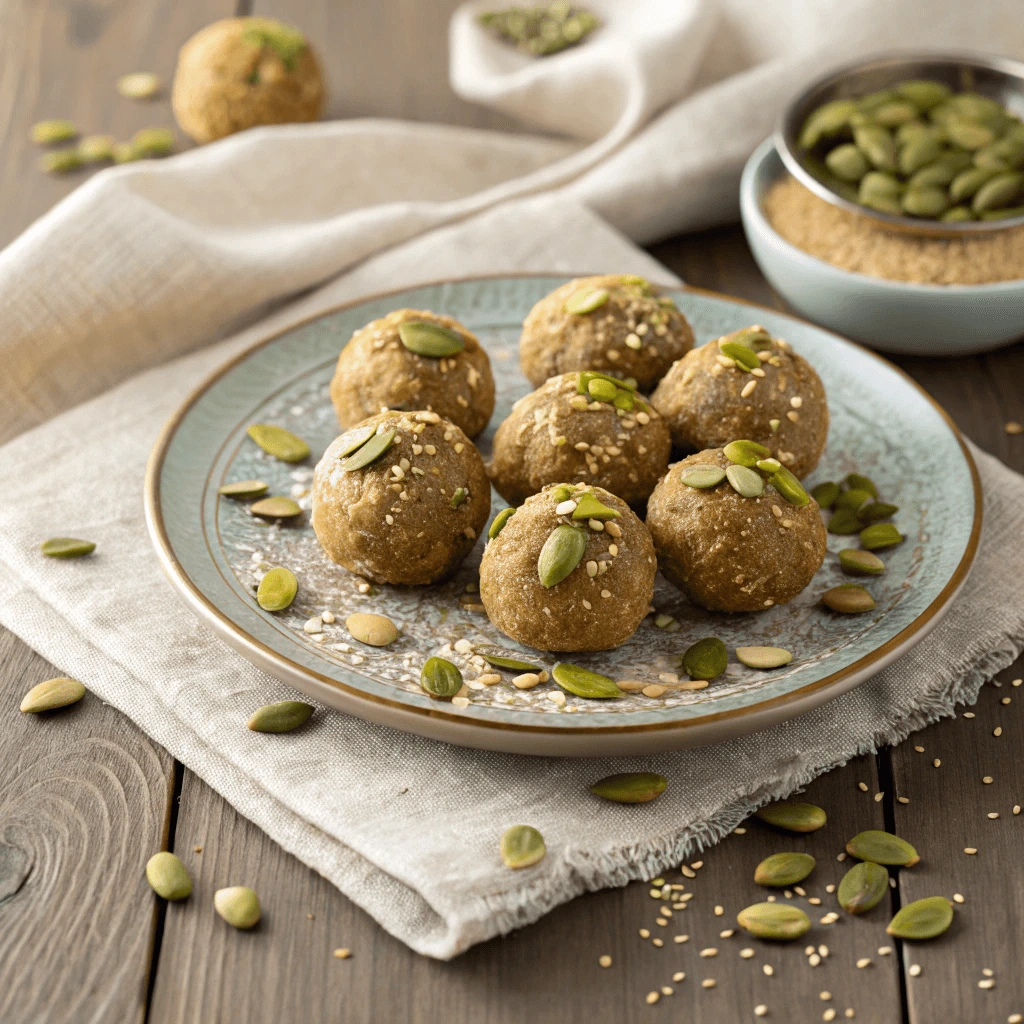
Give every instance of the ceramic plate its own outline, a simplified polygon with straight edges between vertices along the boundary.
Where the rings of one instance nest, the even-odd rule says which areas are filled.
[[[663,672],[677,672],[681,651],[702,636],[717,635],[730,647],[769,644],[794,651],[792,664],[768,673],[736,664],[703,691],[672,691],[657,699],[632,694],[607,702],[569,697],[562,708],[547,698],[555,683],[520,692],[509,681],[470,689],[466,708],[432,700],[418,686],[420,666],[431,655],[442,654],[458,664],[471,687],[481,668],[449,647],[460,639],[499,647],[550,667],[558,659],[519,647],[491,626],[475,594],[481,543],[449,582],[429,588],[372,587],[324,557],[305,514],[298,525],[270,525],[250,515],[246,504],[218,497],[223,482],[257,477],[269,483],[273,494],[293,494],[306,509],[314,462],[339,431],[327,390],[338,354],[354,330],[398,307],[429,309],[456,317],[478,336],[490,355],[497,386],[497,407],[489,428],[476,442],[488,459],[494,430],[529,386],[518,367],[519,326],[533,304],[567,278],[539,276],[459,281],[396,292],[338,310],[257,344],[205,382],[168,424],[152,456],[146,486],[147,517],[157,551],[173,583],[201,618],[256,665],[326,705],[376,722],[458,744],[529,754],[611,755],[663,750],[720,740],[795,716],[859,684],[917,642],[934,626],[967,576],[980,532],[981,502],[976,469],[954,426],[941,409],[907,377],[877,356],[822,329],[770,310],[693,289],[672,293],[702,343],[757,321],[789,342],[816,367],[828,391],[832,422],[826,454],[807,485],[857,470],[874,478],[884,498],[901,506],[897,521],[908,540],[885,555],[887,574],[869,582],[878,606],[871,614],[845,617],[826,612],[817,601],[822,591],[842,581],[834,553],[852,538],[829,536],[830,555],[810,586],[796,600],[756,615],[721,615],[695,608],[659,576],[653,605],[680,623],[676,632],[656,628],[650,615],[631,640],[617,650],[568,659],[614,677],[656,681]],[[279,423],[308,440],[313,453],[307,464],[289,465],[266,456],[244,433],[253,422]],[[284,614],[260,610],[253,597],[259,576],[273,565],[288,565],[300,580],[299,596]],[[363,647],[348,635],[343,621],[356,610],[386,613],[402,628],[400,639],[386,650]],[[304,632],[304,623],[328,608],[338,620],[315,635]],[[506,504],[494,493],[492,515]]]

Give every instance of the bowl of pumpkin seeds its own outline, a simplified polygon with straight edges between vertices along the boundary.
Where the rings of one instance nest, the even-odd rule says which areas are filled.
[[[775,133],[775,145],[788,171],[807,188],[829,203],[878,220],[893,229],[942,237],[964,237],[1024,225],[1024,63],[1005,58],[965,54],[911,55],[893,52],[848,65],[831,72],[809,85],[784,110]]]

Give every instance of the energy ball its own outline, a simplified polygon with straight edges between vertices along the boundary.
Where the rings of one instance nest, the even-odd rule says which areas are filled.
[[[493,624],[510,638],[543,651],[600,651],[624,644],[644,619],[652,598],[656,566],[654,547],[646,527],[620,498],[601,488],[583,484],[557,484],[529,497],[506,521],[484,550],[480,570],[480,597]]]
[[[208,25],[189,39],[180,51],[171,94],[172,107],[180,128],[196,142],[206,143],[254,126],[313,121],[320,116],[325,97],[325,87],[317,59],[300,31],[268,17],[227,18]]]
[[[495,408],[495,387],[488,356],[472,333],[454,319],[426,311],[400,309],[357,330],[340,354],[330,391],[340,425],[345,429],[386,408],[401,410],[430,410],[451,421],[471,438],[484,430]]]
[[[430,411],[385,412],[369,418],[333,441],[315,468],[312,496],[312,526],[328,557],[353,572],[379,584],[426,585],[449,576],[471,551],[490,514],[490,488],[483,461],[474,445],[457,426]]]
[[[523,372],[536,388],[550,377],[571,371],[598,370],[619,378],[632,378],[641,392],[648,393],[671,366],[694,346],[694,336],[691,327],[670,298],[659,296],[656,288],[643,278],[630,275],[608,275],[576,279],[556,289],[535,305],[525,319],[520,344],[520,358]]]
[[[566,480],[583,481],[611,492],[633,506],[645,501],[668,466],[671,444],[668,430],[660,416],[631,389],[609,377],[586,371],[553,377],[535,391],[520,399],[495,434],[492,460],[488,468],[493,485],[510,504],[517,505],[546,486]]]
[[[791,600],[806,587],[823,562],[826,551],[826,532],[816,503],[784,467],[769,473],[731,460],[721,448],[697,453],[672,466],[650,498],[646,523],[652,535],[661,572],[692,601],[713,611],[738,612],[760,611]],[[772,471],[779,463],[761,459]]]
[[[768,446],[777,458],[799,479],[814,470],[825,447],[830,422],[824,386],[814,369],[782,339],[774,338],[758,325],[731,333],[689,353],[671,368],[650,399],[667,422],[675,445],[685,451],[720,448],[734,438],[748,438]]]

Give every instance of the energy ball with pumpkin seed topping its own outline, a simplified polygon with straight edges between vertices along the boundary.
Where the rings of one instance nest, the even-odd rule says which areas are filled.
[[[767,455],[765,447],[743,439],[725,447],[695,454],[672,466],[649,499],[647,521],[663,576],[682,590],[690,600],[714,611],[757,612],[789,601],[806,587],[824,561],[827,536],[817,505],[793,474]]]
[[[302,34],[297,30],[269,17],[224,18],[203,28],[187,41],[180,51],[171,94],[173,113],[183,131],[198,143],[206,143],[254,126],[315,121],[320,115],[326,95],[320,65]]]
[[[480,568],[480,596],[491,622],[509,637],[537,649],[553,651],[597,651],[613,648],[627,641],[645,617],[652,597],[656,567],[654,548],[646,527],[620,498],[597,486],[558,484],[528,498],[502,525],[485,549]]]
[[[631,378],[642,392],[649,392],[672,364],[693,347],[694,337],[691,327],[669,297],[659,297],[657,289],[642,277],[630,275],[607,275],[576,279],[561,286],[535,305],[524,322],[520,345],[520,358],[523,372],[535,387],[554,375],[581,370],[598,370],[622,379]]]
[[[568,480],[600,486],[633,505],[644,502],[668,466],[671,444],[668,429],[658,414],[630,388],[610,377],[589,370],[552,377],[538,389],[520,399],[495,434],[492,461],[487,468],[496,489],[511,504],[519,504],[548,485]]]
[[[312,526],[328,557],[351,571],[380,584],[426,585],[448,577],[471,551],[490,514],[490,486],[480,453],[457,426],[430,411],[381,412],[332,441],[315,469],[312,493]]]
[[[384,409],[433,411],[459,426],[469,437],[476,437],[488,424],[495,405],[495,389],[489,359],[476,337],[455,319],[427,311],[400,308],[356,331],[342,350],[329,390],[341,427],[349,427]]]
[[[689,353],[672,367],[651,397],[651,402],[668,423],[674,444],[685,451],[721,447],[734,438],[748,438],[769,446],[775,456],[799,479],[814,470],[825,447],[830,419],[824,387],[815,370],[782,339],[774,338],[758,325],[719,338]]]

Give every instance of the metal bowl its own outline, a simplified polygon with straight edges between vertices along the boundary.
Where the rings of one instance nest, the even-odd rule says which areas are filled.
[[[1024,63],[1007,58],[965,53],[915,53],[891,52],[842,66],[815,81],[789,103],[780,117],[775,133],[775,145],[788,171],[809,190],[831,204],[872,219],[892,229],[915,234],[950,238],[980,235],[1024,224],[1024,216],[1001,220],[946,223],[883,213],[844,198],[831,190],[804,166],[797,140],[808,115],[819,106],[834,99],[856,98],[888,87],[904,79],[924,78],[941,82],[958,91],[972,90],[995,99],[1015,115],[1024,117]]]

